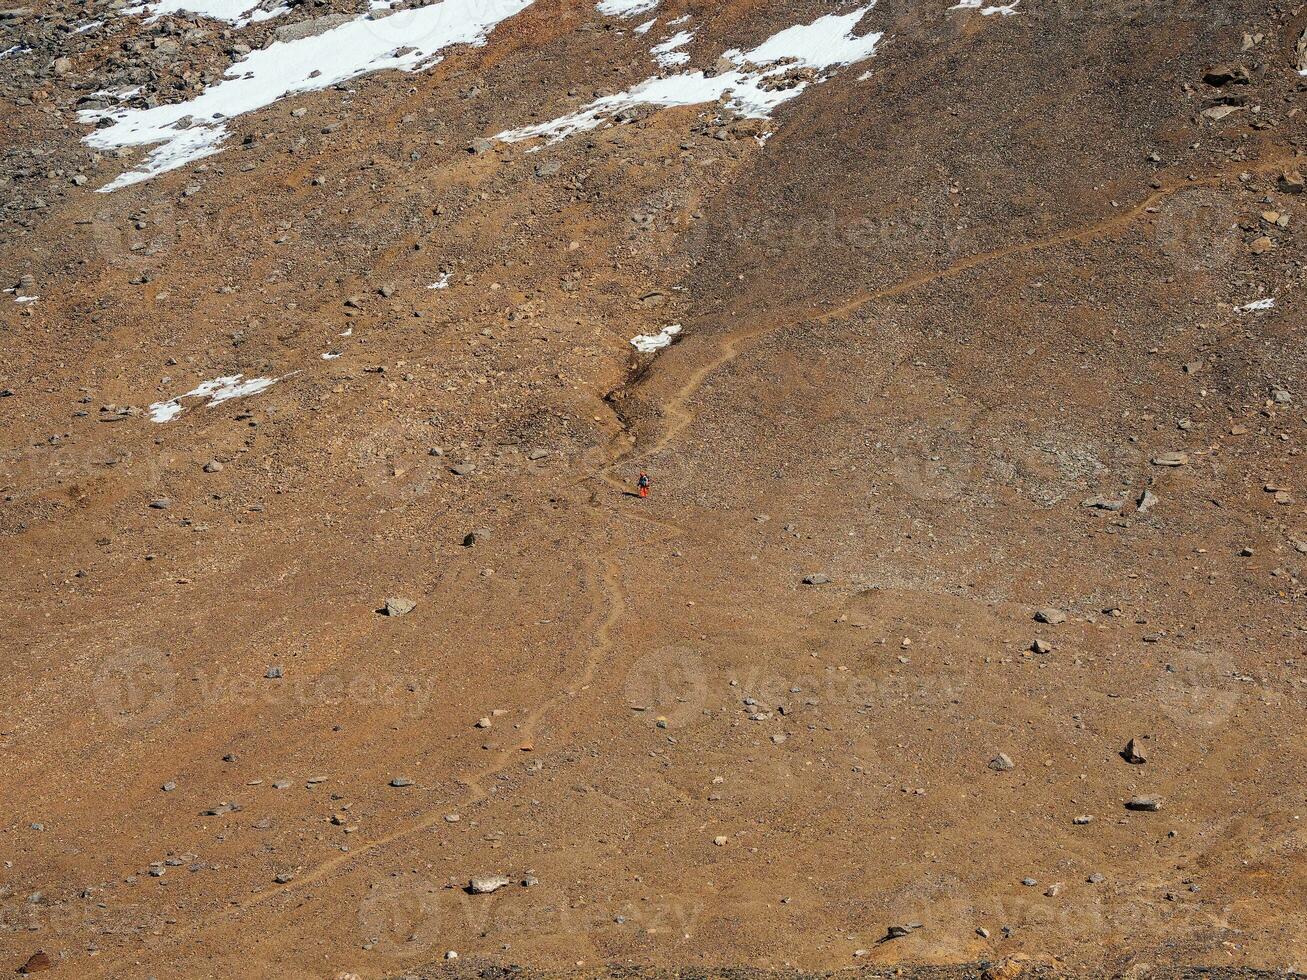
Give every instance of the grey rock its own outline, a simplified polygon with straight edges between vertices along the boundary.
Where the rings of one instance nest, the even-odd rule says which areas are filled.
[[[993,770],[998,771],[1010,771],[1015,769],[1015,764],[1011,758],[1004,753],[1000,753],[988,762],[988,767]]]
[[[1114,512],[1118,512],[1122,510],[1124,506],[1124,501],[1100,497],[1094,497],[1086,499],[1082,503],[1082,507],[1102,510]]]
[[[353,20],[355,15],[342,13],[333,14],[281,26],[272,33],[276,41],[287,42],[317,36]]]
[[[1059,625],[1065,623],[1067,619],[1067,614],[1061,610],[1051,607],[1045,607],[1036,611],[1034,618],[1037,622],[1049,625]]]
[[[815,586],[828,584],[832,581],[827,574],[818,572],[807,575],[802,580],[805,585]]]
[[[473,894],[489,894],[499,889],[513,884],[513,880],[503,875],[492,874],[473,877],[470,881],[467,890]]]
[[[1125,806],[1128,810],[1146,812],[1157,812],[1162,808],[1163,802],[1160,797],[1153,795],[1137,795],[1126,801]]]
[[[1166,452],[1152,458],[1151,462],[1153,465],[1165,467],[1178,467],[1186,465],[1189,461],[1189,457],[1186,453],[1178,451]]]
[[[150,509],[165,510],[171,507],[171,500],[167,498],[159,498],[151,501],[148,505]]]
[[[389,784],[391,787],[400,788],[410,787],[414,785],[414,781],[408,777],[400,776],[392,779]]]
[[[386,598],[383,610],[383,614],[389,617],[398,617],[406,615],[415,609],[417,603],[410,599],[399,596],[395,596]]]

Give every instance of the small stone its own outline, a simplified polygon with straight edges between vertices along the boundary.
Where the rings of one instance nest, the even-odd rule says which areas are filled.
[[[293,880],[294,876],[288,872],[280,872],[274,876],[274,881],[279,884],[286,884]]]
[[[922,928],[921,923],[913,922],[901,925],[892,925],[888,927],[884,940],[888,941],[904,937],[908,935],[912,932]]]
[[[1140,514],[1145,514],[1155,506],[1159,502],[1159,498],[1149,490],[1145,489],[1139,497],[1137,503],[1137,512]]]
[[[1000,753],[988,762],[988,767],[993,770],[1003,772],[1015,769],[1015,764],[1011,758],[1004,753]]]
[[[163,784],[161,788],[163,792],[171,792],[176,790],[178,784],[170,781]]]
[[[527,458],[532,461],[537,461],[548,457],[550,454],[549,450],[541,448],[537,448],[529,451],[527,455]]]
[[[1063,887],[1062,883],[1057,882],[1047,888],[1044,893],[1046,897],[1057,897],[1060,893]]]
[[[1079,815],[1073,819],[1073,823],[1078,826],[1084,826],[1093,822],[1094,818],[1092,815]]]
[[[1086,880],[1088,883],[1095,884],[1100,884],[1106,881],[1105,875],[1096,872],[1089,875]]]
[[[493,725],[491,718],[487,716],[479,718],[475,726],[480,729],[489,729]]]
[[[398,617],[406,615],[415,609],[417,602],[404,597],[397,596],[386,598],[383,610],[384,615],[391,617]]]
[[[713,842],[715,846],[725,846],[728,842],[728,837],[724,835],[719,835],[714,838]]]
[[[170,508],[172,503],[170,499],[166,498],[158,498],[151,501],[148,505],[150,509],[163,510]]]
[[[489,894],[501,888],[509,886],[513,883],[512,879],[502,875],[494,874],[474,877],[469,881],[468,891],[473,894]]]
[[[831,579],[826,574],[818,572],[807,575],[802,580],[803,584],[811,586],[817,586],[831,583]]]
[[[450,467],[450,471],[455,475],[460,476],[470,476],[475,470],[475,464],[468,462],[460,462]]]
[[[283,676],[282,668],[278,666],[272,666],[267,669],[264,675],[266,679],[281,679]]]
[[[444,820],[449,823],[455,823],[459,822],[460,818],[459,814],[455,813],[451,813],[444,816]]]
[[[1112,512],[1120,512],[1124,507],[1124,501],[1100,497],[1093,497],[1082,501],[1082,507],[1086,508],[1102,510]]]
[[[483,138],[478,138],[471,141],[468,147],[468,151],[474,155],[483,155],[489,152],[493,149],[494,145],[490,140]]]
[[[1037,879],[1030,877],[1026,877],[1022,879],[1022,885],[1028,887],[1035,887],[1038,883]]]
[[[449,961],[456,960],[459,958],[459,954],[453,950],[449,950],[444,954],[444,958]]]
[[[1284,405],[1291,404],[1293,400],[1292,396],[1287,390],[1281,389],[1274,389],[1271,394],[1272,399],[1275,403]]]
[[[1177,467],[1186,465],[1189,461],[1188,455],[1183,452],[1175,451],[1161,454],[1152,458],[1151,462],[1153,465],[1167,467]]]
[[[1133,811],[1150,812],[1157,812],[1162,808],[1163,802],[1160,797],[1151,795],[1140,795],[1130,798],[1125,804],[1126,808]]]
[[[1265,254],[1275,249],[1275,244],[1273,240],[1267,236],[1259,236],[1250,243],[1249,248],[1252,253],[1256,255]]]
[[[222,471],[224,467],[222,463],[216,460],[212,460],[204,465],[203,470],[206,473],[217,473]]]
[[[408,777],[400,776],[392,779],[389,784],[391,787],[398,788],[410,787],[414,785],[414,781]]]
[[[464,547],[472,547],[486,540],[490,537],[490,530],[483,528],[478,528],[467,533],[464,537],[462,543]]]
[[[1147,762],[1147,755],[1140,739],[1132,737],[1128,742],[1121,754],[1124,759],[1130,764],[1139,765]]]
[[[1045,655],[1051,653],[1052,647],[1045,641],[1041,639],[1035,639],[1030,646],[1031,651],[1037,654]]]
[[[1304,193],[1304,180],[1300,172],[1295,169],[1285,169],[1278,177],[1277,186],[1280,191],[1286,193]],[[1304,49],[1300,47],[1300,51]]]
[[[1067,614],[1061,610],[1050,607],[1047,607],[1037,610],[1034,616],[1035,621],[1049,625],[1059,625],[1065,623],[1067,619]]]

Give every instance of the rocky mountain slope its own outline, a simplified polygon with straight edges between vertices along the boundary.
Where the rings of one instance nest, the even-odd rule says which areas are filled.
[[[385,977],[423,972],[895,968],[991,963],[990,974],[1171,975],[1187,967],[1301,970],[1307,962],[1304,709],[1307,685],[1303,168],[1307,9],[1244,2],[717,0],[442,0],[435,2],[57,1],[0,11],[0,531],[4,545],[0,958],[7,968],[84,977]]]

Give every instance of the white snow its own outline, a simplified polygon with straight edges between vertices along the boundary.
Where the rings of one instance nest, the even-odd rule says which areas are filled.
[[[657,335],[638,335],[629,342],[634,347],[641,353],[653,353],[668,346],[673,342],[673,338],[681,332],[682,328],[680,324],[671,324],[661,330]]]
[[[1251,312],[1267,310],[1275,307],[1277,301],[1272,296],[1247,303],[1237,308],[1241,312]]]
[[[75,34],[82,34],[104,24],[104,20],[93,20],[77,27],[73,32]]]
[[[351,326],[337,336],[344,337],[348,337],[352,336],[353,332],[353,328]]]
[[[249,396],[265,390],[282,379],[265,377],[245,380],[240,374],[213,379],[184,394],[167,401],[154,403],[149,406],[150,418],[157,423],[168,422],[180,415],[184,409],[181,399],[192,398],[208,399],[208,407],[212,408],[231,399]]]
[[[450,272],[443,272],[437,281],[428,286],[428,290],[442,290],[448,288],[451,276]]]
[[[16,57],[29,52],[33,49],[17,44],[16,44],[0,52],[0,60],[12,57]]]
[[[85,142],[98,150],[159,144],[141,166],[116,178],[100,190],[104,193],[134,184],[217,153],[227,133],[224,121],[265,107],[285,96],[324,89],[363,74],[388,69],[414,71],[440,62],[444,49],[456,44],[481,45],[498,24],[529,6],[534,0],[446,0],[428,6],[401,11],[374,22],[365,15],[317,36],[273,44],[255,51],[227,70],[225,78],[189,101],[145,109],[86,110],[78,114],[82,123],[94,123],[107,116],[114,124],[86,135]],[[201,0],[215,5],[229,0]],[[247,0],[233,0],[232,9]]]
[[[328,361],[337,359],[341,356],[341,352],[325,352],[321,355],[321,359]]]
[[[37,302],[41,297],[36,296],[15,296],[15,302],[19,304],[29,304]]]
[[[600,0],[595,7],[601,13],[608,16],[616,16],[629,17],[655,9],[661,0]]]
[[[651,53],[658,64],[664,67],[670,67],[688,62],[690,58],[688,53],[675,50],[689,43],[695,35],[688,31],[681,31],[651,48]]]
[[[649,32],[654,27],[657,22],[657,17],[636,27],[633,32],[638,35],[643,35]]]
[[[767,89],[766,82],[798,65],[824,72],[872,57],[882,35],[878,32],[855,37],[852,31],[874,4],[862,5],[846,15],[826,15],[807,25],[797,25],[777,33],[746,54],[734,49],[722,55],[738,67],[708,78],[702,71],[650,78],[621,93],[595,100],[579,111],[547,122],[500,133],[498,139],[511,142],[546,136],[553,142],[582,131],[598,128],[612,114],[641,104],[662,107],[685,106],[713,102],[727,94],[726,108],[752,118],[766,118],[778,106],[799,96],[810,84],[804,80],[786,89]],[[747,71],[745,65],[759,66]]]
[[[962,0],[949,9],[977,10],[984,16],[1000,15],[1011,16],[1015,14],[1020,0],[1015,0],[1011,3],[1006,5],[989,7],[983,7],[984,0]]]

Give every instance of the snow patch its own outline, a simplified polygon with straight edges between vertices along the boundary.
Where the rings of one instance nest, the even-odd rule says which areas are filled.
[[[451,273],[447,272],[443,272],[437,281],[426,287],[430,290],[442,290],[448,288],[451,277]]]
[[[1238,312],[1251,312],[1262,311],[1274,308],[1276,305],[1276,301],[1274,297],[1269,297],[1250,302],[1238,307]]]
[[[658,64],[663,67],[670,67],[688,62],[690,58],[688,53],[675,50],[689,43],[694,37],[693,32],[681,31],[651,48],[651,53]]]
[[[32,48],[16,44],[4,50],[0,50],[0,60],[19,56],[30,52]]]
[[[621,93],[594,100],[579,111],[547,122],[500,133],[497,138],[510,143],[545,136],[552,142],[601,126],[612,114],[643,104],[663,108],[711,103],[727,95],[726,107],[743,116],[766,119],[775,108],[799,96],[810,83],[803,79],[782,88],[770,83],[797,66],[825,72],[872,57],[882,35],[876,32],[856,37],[852,32],[875,3],[868,3],[844,15],[826,15],[807,25],[799,25],[780,31],[746,54],[733,48],[722,55],[737,67],[709,78],[702,71],[650,78]],[[818,75],[817,82],[825,81],[830,75]]]
[[[655,9],[661,0],[600,0],[595,7],[602,14],[609,16],[629,17]]]
[[[1021,0],[1015,0],[1011,3],[1006,5],[987,7],[982,6],[986,0],[962,0],[949,9],[956,10],[977,10],[984,16],[991,16],[995,15],[1010,16],[1014,15]]]
[[[534,0],[446,0],[428,6],[401,11],[374,22],[365,15],[319,35],[271,45],[255,51],[227,70],[225,78],[188,101],[146,109],[83,110],[78,120],[90,124],[107,117],[114,124],[86,135],[84,143],[99,150],[158,145],[137,169],[126,172],[99,190],[104,193],[135,184],[217,153],[227,135],[226,120],[261,109],[289,95],[325,89],[360,75],[388,69],[415,71],[442,61],[444,50],[455,44],[480,46],[498,24],[528,7]],[[201,0],[206,4],[225,3],[229,0]],[[232,8],[248,1],[234,0]]]
[[[629,342],[638,352],[648,354],[653,353],[668,346],[672,343],[675,336],[682,332],[681,324],[671,324],[661,330],[657,335],[638,335]]]
[[[644,23],[636,27],[633,32],[638,35],[643,35],[649,32],[654,27],[657,22],[657,17]]]
[[[284,378],[257,378],[245,380],[240,374],[213,379],[184,394],[167,401],[154,403],[149,406],[150,418],[157,423],[169,422],[185,410],[181,400],[186,398],[208,399],[208,407],[213,408],[231,399],[245,397],[262,392]]]

